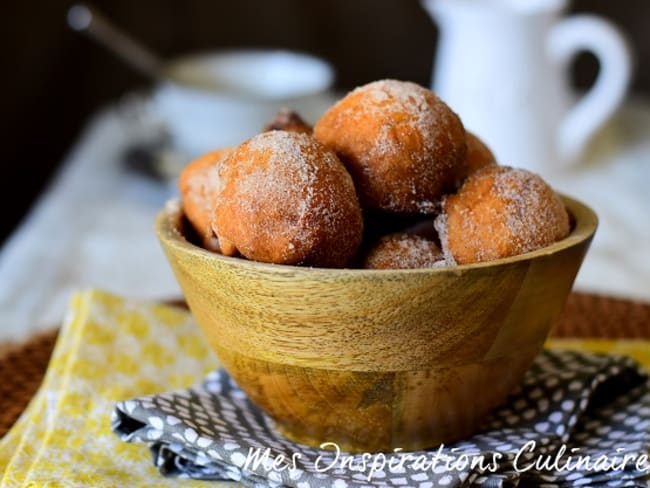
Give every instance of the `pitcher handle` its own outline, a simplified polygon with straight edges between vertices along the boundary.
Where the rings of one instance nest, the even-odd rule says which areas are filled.
[[[565,116],[558,129],[557,139],[558,151],[564,161],[576,161],[594,133],[606,123],[623,101],[630,81],[632,70],[631,51],[622,33],[613,25],[605,20],[593,15],[575,15],[559,22],[552,30],[548,39],[549,53],[552,59],[568,68],[568,64],[579,51],[590,51],[597,57],[600,67],[599,75],[591,88]]]

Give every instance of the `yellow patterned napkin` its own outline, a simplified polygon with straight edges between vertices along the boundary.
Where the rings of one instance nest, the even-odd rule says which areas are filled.
[[[621,340],[589,339],[549,339],[545,347],[556,350],[571,350],[588,351],[596,353],[622,355],[630,357],[639,363],[644,369],[650,373],[650,341],[637,339]]]
[[[41,388],[13,429],[0,441],[0,472],[4,472],[1,487],[103,487],[228,486],[232,485],[165,478],[153,467],[148,449],[122,442],[110,431],[110,415],[117,401],[137,395],[188,387],[217,366],[216,358],[204,343],[188,313],[175,308],[132,301],[97,291],[88,291],[74,295],[68,316],[61,330],[53,356]]]
[[[2,476],[1,487],[103,487],[126,486],[132,487],[199,486],[222,487],[234,485],[226,483],[204,482],[162,477],[153,465],[148,450],[139,445],[122,442],[110,429],[110,416],[116,402],[127,398],[190,387],[218,365],[216,358],[203,342],[202,336],[187,312],[175,308],[129,300],[98,291],[87,291],[76,294],[72,300],[68,316],[61,330],[48,370],[41,388],[15,426],[0,442],[0,472]],[[630,355],[650,371],[650,344],[644,341],[553,340],[548,344],[554,348],[568,348]]]

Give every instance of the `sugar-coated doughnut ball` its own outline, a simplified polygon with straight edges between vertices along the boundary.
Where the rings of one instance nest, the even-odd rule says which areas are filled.
[[[446,197],[441,215],[436,219],[436,227],[439,233],[443,248],[448,258],[460,264],[488,261],[529,252],[548,245],[567,236],[570,230],[569,216],[561,199],[541,177],[526,170],[507,167],[489,166],[471,175],[456,194]]]
[[[368,251],[362,267],[369,269],[408,269],[427,268],[445,265],[444,257],[438,245],[433,241],[419,235],[404,233],[395,233],[383,237]]]
[[[463,162],[466,154],[465,130],[458,116],[443,102],[429,90],[413,83],[394,80],[384,80],[365,85],[354,90],[327,111],[314,127],[314,137],[336,152],[353,177],[362,205],[367,208],[387,210],[393,212],[430,214],[436,211],[442,194],[454,184],[456,167]]]
[[[217,199],[212,227],[222,245],[229,244],[245,257],[252,260],[280,264],[294,264],[327,267],[341,267],[346,265],[355,254],[361,242],[363,227],[361,210],[351,177],[335,154],[307,134],[275,130],[255,136],[236,148],[221,168],[222,189]]]
[[[212,250],[218,250],[218,244],[211,227],[211,221],[213,216],[216,196],[222,184],[219,175],[219,167],[231,152],[233,148],[225,148],[206,153],[188,164],[181,173],[179,180],[179,186],[184,214],[190,222],[201,240],[202,245]]]
[[[457,181],[461,184],[468,176],[484,167],[498,165],[494,155],[487,145],[477,136],[467,130],[466,134],[467,152],[465,159],[459,166],[457,177]]]

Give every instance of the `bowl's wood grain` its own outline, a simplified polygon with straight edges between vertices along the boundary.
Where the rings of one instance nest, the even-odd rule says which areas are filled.
[[[506,398],[539,351],[550,329],[558,318],[598,222],[592,211],[568,197],[565,201],[577,224],[568,238],[538,251],[498,261],[447,268],[412,270],[360,270],[314,269],[264,264],[212,254],[189,243],[181,234],[181,213],[177,207],[169,207],[158,216],[156,229],[192,312],[223,364],[252,400],[274,418],[289,437],[312,445],[331,440],[348,449],[366,451],[424,447],[457,439],[474,430],[486,413]]]

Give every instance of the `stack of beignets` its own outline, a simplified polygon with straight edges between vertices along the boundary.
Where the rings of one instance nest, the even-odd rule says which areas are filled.
[[[264,132],[235,147],[211,152],[192,162],[181,175],[179,183],[185,215],[198,234],[202,247],[224,254],[268,263],[322,267],[419,268],[471,263],[502,258],[535,250],[565,237],[569,232],[569,217],[561,200],[540,177],[525,170],[499,166],[490,150],[477,136],[466,131],[457,115],[429,90],[411,82],[382,80],[357,88],[328,110],[312,129],[294,112],[282,111]],[[364,212],[373,217],[364,235]],[[382,232],[382,221],[391,223]],[[404,227],[394,228],[401,218]]]

